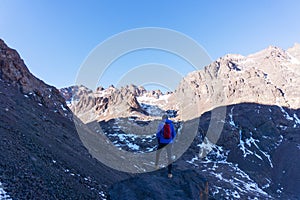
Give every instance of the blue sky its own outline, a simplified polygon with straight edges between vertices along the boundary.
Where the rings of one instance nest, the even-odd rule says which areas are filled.
[[[194,39],[205,49],[213,60],[228,53],[238,53],[244,55],[250,54],[272,45],[278,46],[284,49],[291,47],[296,42],[300,43],[300,3],[296,0],[280,0],[216,1],[212,0],[184,1],[150,1],[142,0],[136,1],[132,0],[116,1],[81,1],[77,1],[9,0],[1,0],[0,13],[0,37],[11,47],[19,52],[31,72],[39,78],[58,88],[73,85],[80,66],[94,48],[100,43],[112,36],[126,30],[145,27],[159,27],[171,29],[182,33]],[[143,52],[139,52],[118,60],[100,83],[106,87],[114,83],[123,73],[140,64],[152,62],[170,65],[184,75],[193,70],[187,63],[168,53],[148,50]]]

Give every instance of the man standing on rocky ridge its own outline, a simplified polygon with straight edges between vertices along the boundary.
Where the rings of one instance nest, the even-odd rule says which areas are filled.
[[[158,164],[160,155],[163,148],[166,147],[168,160],[168,177],[171,178],[173,177],[172,172],[172,145],[173,141],[175,138],[176,134],[173,123],[171,120],[169,120],[167,115],[163,115],[162,117],[162,121],[159,125],[157,131],[156,136],[158,143],[158,148],[157,146],[155,165],[156,169],[160,168],[159,167]]]

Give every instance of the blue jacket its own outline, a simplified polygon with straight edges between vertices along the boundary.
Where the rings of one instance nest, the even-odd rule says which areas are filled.
[[[174,126],[171,120],[167,119],[168,120],[163,121],[159,124],[158,129],[156,135],[157,138],[159,143],[166,144],[173,143],[174,138],[175,140],[176,133],[174,127]],[[170,124],[171,132],[171,136],[173,136],[169,139],[165,139],[163,136],[163,128],[165,123],[166,123]]]

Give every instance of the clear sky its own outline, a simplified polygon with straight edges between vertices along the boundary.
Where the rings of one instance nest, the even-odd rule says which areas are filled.
[[[169,0],[121,0],[117,1],[109,0],[105,1],[99,0],[58,1],[52,0],[0,0],[0,37],[11,47],[19,52],[31,72],[44,81],[59,88],[73,85],[80,66],[90,53],[97,45],[113,35],[133,28],[152,27],[159,27],[172,29],[187,35],[203,46],[213,60],[228,53],[235,53],[246,55],[264,49],[270,45],[274,45],[286,49],[293,46],[295,42],[300,42],[300,0],[247,0],[243,1],[233,0],[189,0],[185,1]],[[172,65],[176,63],[175,68],[184,75],[193,69],[175,57],[163,52],[147,50],[127,57],[119,60],[111,71],[101,83],[106,87],[115,82],[116,76],[120,76],[123,72],[144,63],[152,62]]]

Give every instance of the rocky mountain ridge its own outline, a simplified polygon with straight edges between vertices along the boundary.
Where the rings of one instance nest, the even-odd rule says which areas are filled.
[[[61,89],[62,94],[69,103],[70,109],[85,122],[107,120],[117,117],[125,117],[136,116],[147,120],[153,118],[150,113],[160,110],[160,114],[164,112],[176,112],[175,120],[189,120],[198,117],[203,113],[217,107],[222,106],[246,102],[270,105],[276,105],[285,106],[291,108],[300,108],[300,103],[299,99],[300,89],[294,85],[300,85],[299,73],[300,63],[299,59],[300,51],[299,44],[295,44],[295,46],[287,50],[271,46],[257,53],[246,56],[235,54],[229,54],[218,59],[203,69],[189,73],[180,83],[176,90],[172,93],[164,95],[159,91],[147,91],[143,88],[137,86],[131,85],[120,89],[112,88],[105,89],[101,87],[94,92],[84,87],[78,87],[69,94],[70,89]],[[151,106],[157,108],[148,112],[144,109]],[[76,101],[70,99],[71,95],[75,95]],[[185,108],[189,110],[184,112]]]
[[[59,90],[52,86],[46,84],[40,80],[30,73],[24,62],[21,58],[17,51],[8,47],[4,42],[4,41],[0,39],[0,80],[17,87],[21,93],[25,95],[26,98],[34,99],[39,105],[47,107],[53,111],[58,113],[71,119],[72,115],[64,100],[60,94]]]
[[[129,85],[119,89],[112,86],[107,87],[109,88],[98,87],[95,92],[89,89],[84,86],[73,86],[66,88],[60,89],[61,94],[65,99],[68,105],[74,114],[78,116],[82,121],[87,123],[93,121],[110,120],[119,117],[123,117],[136,116],[145,119],[151,119],[151,115],[153,115],[153,109],[149,108],[149,100],[156,101],[157,104],[162,96],[163,97],[170,94],[163,95],[160,90],[152,91],[148,91],[144,88],[133,85]],[[159,108],[157,107],[155,112],[161,113]]]
[[[256,103],[270,105],[278,105],[293,108],[300,108],[300,103],[299,99],[300,89],[296,85],[300,84],[299,74],[300,62],[299,54],[300,50],[299,45],[295,43],[295,47],[286,50],[271,46],[259,52],[246,57],[241,55],[233,54],[229,54],[218,59],[202,70],[192,72],[183,79],[175,93],[176,98],[182,98],[187,95],[185,91],[188,88],[193,95],[195,104],[201,105],[201,112],[210,110],[219,106],[227,105],[246,102],[251,103]],[[190,119],[198,116],[189,116]]]

